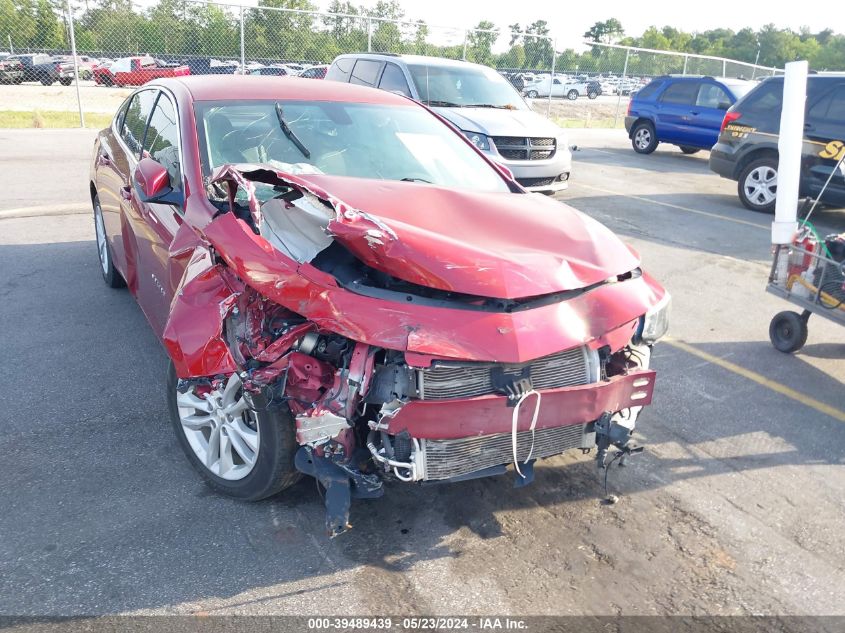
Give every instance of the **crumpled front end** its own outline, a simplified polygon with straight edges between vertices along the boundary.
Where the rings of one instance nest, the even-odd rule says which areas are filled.
[[[220,212],[204,228],[173,302],[164,337],[183,389],[238,373],[251,407],[289,410],[300,447],[295,466],[326,485],[327,529],[332,536],[347,529],[350,498],[380,496],[385,480],[440,482],[504,473],[512,464],[519,484],[531,482],[534,461],[573,449],[597,449],[601,466],[611,445],[627,452],[638,413],[652,399],[655,373],[649,369],[649,314],[666,302],[665,291],[641,271],[629,252],[565,262],[553,280],[527,279],[522,293],[512,270],[526,271],[531,262],[547,257],[547,251],[529,252],[508,271],[475,270],[478,283],[467,273],[467,253],[446,248],[427,248],[424,234],[383,215],[371,214],[331,194],[310,178],[279,172],[267,166],[225,166],[216,173],[211,186]],[[502,297],[475,294],[504,279]],[[587,285],[572,279],[588,276]],[[410,193],[427,191],[408,185]]]

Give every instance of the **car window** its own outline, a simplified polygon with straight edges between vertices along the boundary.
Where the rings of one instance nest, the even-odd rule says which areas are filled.
[[[394,64],[388,63],[385,67],[379,86],[383,90],[398,92],[409,97],[411,96],[409,88],[404,76],[400,68]]]
[[[359,59],[356,63],[350,77],[350,83],[371,86],[375,86],[382,63],[378,61],[371,60]]]
[[[114,73],[117,72],[127,72],[131,70],[131,59],[127,58],[123,58],[114,62],[109,70]]]
[[[645,99],[650,98],[659,90],[663,83],[662,81],[652,81],[643,88],[637,92],[637,98],[641,99]]]
[[[705,83],[700,86],[696,103],[697,106],[711,108],[718,108],[720,104],[724,103],[731,104],[733,100],[719,85]]]
[[[820,99],[810,106],[808,113],[808,119],[832,121],[840,122],[845,120],[845,89],[845,85],[840,85],[831,90]]]
[[[121,137],[136,158],[140,156],[146,124],[153,107],[157,91],[151,90],[142,90],[133,96],[126,111],[120,133]]]
[[[491,106],[515,110],[528,108],[514,87],[494,69],[473,64],[415,64],[407,65],[413,81],[422,102],[430,105],[441,106]],[[547,76],[543,79],[551,79]]]
[[[331,65],[332,70],[331,74],[334,79],[345,82],[349,80],[349,76],[354,65],[354,58],[337,58]]]
[[[679,81],[669,85],[663,93],[661,99],[662,102],[676,104],[692,104],[696,98],[699,84],[698,82],[683,81]]]
[[[145,136],[143,155],[151,157],[165,167],[169,173],[171,187],[175,190],[181,190],[181,171],[178,141],[178,123],[175,109],[169,98],[161,94],[150,119]]]
[[[741,102],[740,107],[740,112],[748,112],[763,113],[780,110],[782,97],[783,85],[782,81],[769,81],[759,85],[756,89],[749,93]]]

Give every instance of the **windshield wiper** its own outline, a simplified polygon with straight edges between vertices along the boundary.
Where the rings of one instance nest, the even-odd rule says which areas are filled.
[[[282,108],[279,102],[275,102],[275,112],[281,128],[286,137],[296,146],[306,159],[310,159],[311,152],[307,148],[289,127],[284,117]]]
[[[406,182],[421,182],[430,184],[434,184],[430,181],[422,178],[416,177],[405,177],[400,179],[401,181]]]
[[[462,104],[447,101],[435,100],[429,100],[425,102],[428,106],[439,107],[462,107]]]
[[[503,105],[487,104],[479,103],[477,104],[468,104],[463,107],[476,108],[484,108],[505,109],[512,110],[517,108],[510,104]]]

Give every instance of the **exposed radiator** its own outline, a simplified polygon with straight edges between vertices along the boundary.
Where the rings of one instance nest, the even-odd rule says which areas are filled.
[[[441,480],[470,473],[494,466],[513,462],[512,439],[510,432],[492,435],[448,440],[422,440],[421,444],[425,457],[425,480]],[[586,425],[577,424],[568,426],[540,429],[535,432],[532,459],[552,456],[573,448],[582,447],[582,438]],[[517,455],[520,462],[527,459],[531,446],[531,431],[517,432]],[[584,445],[592,446],[594,440],[592,435]]]
[[[439,363],[426,370],[418,370],[418,387],[422,400],[432,400],[473,397],[493,393],[492,370],[497,367],[507,372],[521,372],[526,366],[530,368],[530,378],[534,389],[546,389],[586,384],[593,381],[588,360],[589,351],[579,347],[521,364],[471,363],[454,364],[446,363]]]

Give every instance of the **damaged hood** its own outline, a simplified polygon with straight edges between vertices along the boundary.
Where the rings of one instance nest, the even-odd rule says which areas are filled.
[[[545,196],[526,194],[469,192],[418,183],[366,180],[353,178],[309,174],[296,177],[316,195],[332,202],[338,217],[327,225],[326,231],[367,265],[405,281],[442,290],[492,298],[517,299],[587,287],[628,272],[639,266],[639,261],[629,248],[606,227],[568,206]]]

